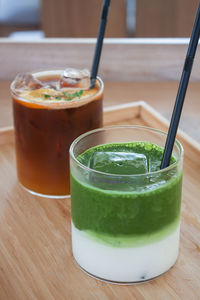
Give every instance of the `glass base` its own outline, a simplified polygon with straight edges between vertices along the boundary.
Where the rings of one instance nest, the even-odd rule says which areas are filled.
[[[36,192],[31,190],[27,188],[22,184],[19,182],[18,182],[21,187],[25,190],[31,194],[35,196],[46,198],[55,199],[66,199],[70,198],[70,194],[66,195],[48,195]]]
[[[79,264],[74,257],[74,260],[79,268],[85,273],[89,276],[97,280],[107,283],[109,283],[117,285],[134,285],[147,283],[157,279],[158,278],[162,276],[168,272],[173,268],[176,263],[176,260],[175,262],[169,269],[162,273],[152,278],[142,280],[138,281],[127,282],[115,281],[110,280],[99,277],[90,273],[79,265]]]

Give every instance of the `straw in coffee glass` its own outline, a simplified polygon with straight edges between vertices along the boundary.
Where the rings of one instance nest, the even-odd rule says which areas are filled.
[[[103,43],[107,21],[108,13],[111,0],[104,0],[104,4],[103,4],[100,22],[99,29],[96,46],[93,60],[91,72],[91,87],[92,89],[95,85],[100,60]]]

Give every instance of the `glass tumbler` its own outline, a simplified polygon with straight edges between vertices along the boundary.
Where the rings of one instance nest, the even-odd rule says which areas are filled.
[[[72,241],[73,255],[78,265],[90,275],[102,280],[122,284],[140,283],[155,278],[169,270],[175,263],[178,255],[179,247],[180,217],[182,181],[183,149],[180,143],[176,139],[173,150],[174,162],[164,169],[135,175],[113,174],[91,168],[89,164],[80,162],[80,155],[89,149],[101,145],[110,144],[112,149],[112,144],[139,142],[142,146],[146,141],[163,148],[166,140],[166,133],[159,130],[141,126],[130,126],[119,126],[107,127],[91,131],[78,137],[72,144],[70,148],[71,190],[72,234]]]

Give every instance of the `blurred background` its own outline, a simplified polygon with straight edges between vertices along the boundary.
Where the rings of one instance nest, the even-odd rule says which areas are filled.
[[[11,0],[0,0],[0,37],[9,37],[15,39],[29,39],[31,40],[44,37],[96,37],[98,28],[99,19],[103,0],[19,0],[15,1]],[[107,37],[188,37],[190,36],[195,14],[199,0],[112,0],[108,24],[106,34]]]

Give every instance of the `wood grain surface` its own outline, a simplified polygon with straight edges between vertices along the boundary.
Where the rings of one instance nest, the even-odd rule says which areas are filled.
[[[99,71],[100,76],[106,81],[160,81],[179,80],[182,70],[188,45],[188,39],[105,39],[101,59]],[[1,67],[0,74],[0,80],[11,80],[20,72],[26,72],[53,69],[61,69],[69,67],[80,68],[86,68],[91,69],[96,39],[44,39],[33,42],[15,41],[0,38],[0,63]],[[198,63],[200,59],[200,44],[197,51],[191,76],[191,80],[196,80],[200,81],[200,69]]]
[[[0,135],[0,254],[0,300],[42,299],[93,300],[97,299],[106,300],[114,299],[121,300],[161,300],[189,300],[198,300],[200,293],[200,222],[199,179],[200,163],[199,156],[200,152],[199,145],[192,143],[184,134],[178,133],[185,149],[181,234],[180,253],[176,265],[166,274],[151,282],[142,285],[130,286],[124,286],[114,285],[98,281],[88,276],[77,266],[72,257],[71,242],[70,207],[70,200],[58,200],[36,197],[23,190],[17,183],[15,168],[15,160],[13,144],[13,130],[1,130]],[[140,102],[108,110],[104,114],[105,124],[141,124],[155,127],[166,130],[167,121],[150,107]]]
[[[150,1],[142,0],[137,1],[136,20],[136,29],[135,36],[140,37],[189,37],[191,33],[194,20],[199,1],[197,0],[187,1],[189,0],[169,0],[165,1],[153,0]]]
[[[66,0],[58,0],[60,1],[52,0],[41,0],[41,28],[44,32],[46,37],[96,37],[97,35],[99,23],[103,1],[95,0],[89,0],[85,1],[81,0],[72,0],[74,1]],[[111,3],[105,36],[109,37],[126,37],[126,1],[122,0],[116,0]]]

